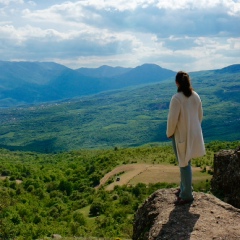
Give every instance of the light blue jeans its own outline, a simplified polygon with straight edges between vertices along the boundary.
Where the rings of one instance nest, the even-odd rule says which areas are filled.
[[[180,167],[180,193],[179,197],[184,200],[189,200],[194,199],[192,193],[192,172],[191,161],[189,161],[188,165],[185,167]],[[175,138],[173,135],[172,139],[173,149],[175,153],[177,159],[178,161],[178,158],[176,146]]]

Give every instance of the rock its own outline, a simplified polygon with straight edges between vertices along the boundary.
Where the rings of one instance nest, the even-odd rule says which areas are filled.
[[[220,200],[212,195],[198,192],[194,192],[194,197],[195,199],[193,203],[180,206],[175,206],[173,203],[176,198],[174,193],[177,189],[161,189],[152,194],[136,212],[133,225],[133,240],[160,240],[164,239],[171,240],[197,240],[201,239],[208,240],[213,239],[220,240],[229,240],[240,239],[240,230],[239,226],[240,220],[240,210]]]
[[[234,206],[235,207],[240,208],[240,152],[240,147],[234,151],[232,150],[223,150],[218,153],[214,155],[214,171],[211,183],[212,192],[217,196],[221,197],[224,201]]]
[[[52,237],[54,239],[62,239],[62,236],[58,234],[53,234]]]

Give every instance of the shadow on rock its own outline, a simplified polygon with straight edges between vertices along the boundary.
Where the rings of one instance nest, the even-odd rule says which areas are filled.
[[[163,224],[161,230],[155,239],[161,240],[159,239],[183,240],[189,240],[192,232],[196,223],[200,217],[200,215],[198,214],[194,214],[190,212],[189,211],[191,204],[186,204],[188,205],[177,206],[172,210],[169,216],[169,219],[167,223]]]

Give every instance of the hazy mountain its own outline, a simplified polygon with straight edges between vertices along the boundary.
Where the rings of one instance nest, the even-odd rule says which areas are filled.
[[[114,67],[109,66],[105,65],[102,66],[98,68],[82,68],[76,69],[76,71],[86,76],[92,77],[103,78],[109,78],[121,75],[130,71],[132,68]]]
[[[224,68],[215,70],[214,72],[219,74],[230,73],[239,73],[240,71],[240,64],[235,64],[233,65],[232,65],[225,67]]]
[[[101,85],[101,83],[100,79],[91,77],[85,76],[78,72],[71,69],[67,69],[60,75],[49,83],[48,86],[49,87],[51,92],[55,92],[58,96],[57,95],[57,99],[61,100],[62,99],[71,98],[79,96],[88,95],[101,92],[101,91],[105,90],[105,87]]]
[[[118,80],[121,80],[126,83],[129,82],[139,84],[143,84],[155,82],[159,82],[165,79],[175,76],[176,72],[166,69],[162,68],[157,65],[153,64],[145,64],[141,66],[139,66],[122,75],[117,77]]]
[[[25,83],[31,83],[39,85],[43,85],[48,83],[49,82],[53,79],[60,75],[63,71],[67,69],[65,66],[51,62],[16,62],[0,61],[0,84],[2,87],[6,87],[13,88],[16,86],[20,86]]]
[[[105,66],[95,69],[88,69],[84,68],[75,70],[66,67],[55,63],[41,62],[6,62],[0,61],[0,107],[5,107],[16,106],[22,104],[28,104],[60,100],[83,96],[99,93],[104,91],[120,89],[125,87],[134,86],[156,82],[160,82],[174,76],[175,72],[165,69],[153,64],[146,64],[132,69],[130,68],[113,67]]]

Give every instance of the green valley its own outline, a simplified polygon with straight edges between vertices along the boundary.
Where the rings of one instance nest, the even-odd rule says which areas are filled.
[[[49,238],[54,234],[59,234],[64,237],[75,237],[81,239],[101,238],[108,239],[131,239],[133,215],[148,196],[158,189],[175,187],[179,184],[177,163],[170,142],[166,137],[166,123],[170,99],[176,91],[174,79],[169,79],[161,82],[104,92],[94,95],[78,98],[12,108],[1,109],[0,146],[0,239],[6,239],[27,240]],[[213,154],[221,149],[236,149],[240,144],[240,118],[240,103],[239,99],[240,83],[240,72],[233,66],[222,70],[206,71],[191,73],[193,87],[201,97],[204,111],[203,130],[207,153],[204,157],[193,160],[193,185],[195,191],[209,192],[213,166]]]
[[[176,91],[174,79],[159,83],[106,92],[95,95],[55,102],[16,108],[1,109],[0,142],[1,147],[13,150],[33,151],[46,153],[51,152],[57,152],[80,149],[124,147],[130,147],[139,146],[147,144],[162,144],[168,141],[165,134],[166,130],[166,122],[169,104],[171,97]],[[233,71],[234,67],[228,67],[225,71],[215,70],[190,73],[194,89],[198,92],[202,99],[204,112],[203,129],[204,138],[206,142],[217,140],[228,141],[240,140],[240,118],[239,120],[240,112],[240,71]]]
[[[54,234],[59,234],[64,237],[83,237],[88,240],[94,237],[109,239],[131,239],[133,217],[136,210],[151,193],[161,188],[177,187],[178,182],[173,182],[170,175],[168,181],[162,182],[156,176],[155,183],[138,181],[127,185],[116,186],[111,190],[106,190],[111,183],[115,181],[117,176],[123,178],[124,172],[120,172],[103,184],[100,188],[96,188],[104,176],[116,167],[129,165],[136,166],[143,163],[153,166],[172,166],[176,165],[173,151],[171,146],[147,146],[135,148],[100,150],[82,150],[53,154],[43,154],[27,152],[12,151],[1,149],[0,153],[0,239],[30,240],[50,237]],[[193,161],[193,167],[201,170],[193,173],[194,191],[209,192],[213,160],[213,153],[221,148],[228,149],[235,149],[240,142],[212,142],[207,145],[207,155]]]

